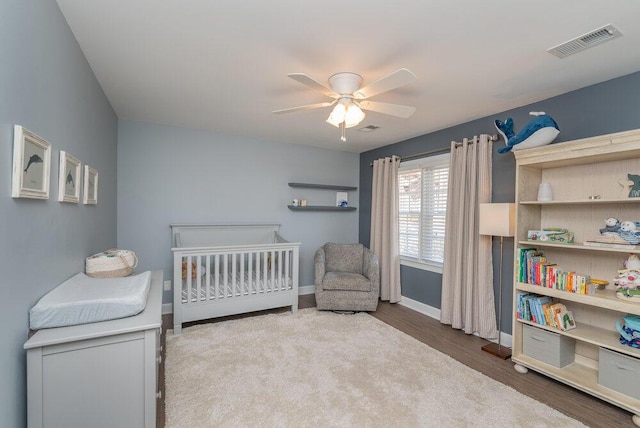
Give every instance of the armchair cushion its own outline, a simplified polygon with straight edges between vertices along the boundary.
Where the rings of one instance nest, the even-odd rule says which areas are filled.
[[[327,272],[322,283],[323,290],[335,290],[358,291],[362,291],[371,292],[371,281],[362,275],[357,273],[343,272]]]
[[[326,264],[326,272],[348,272],[362,274],[363,262],[364,246],[358,243],[352,244],[342,244],[328,243],[324,245]]]

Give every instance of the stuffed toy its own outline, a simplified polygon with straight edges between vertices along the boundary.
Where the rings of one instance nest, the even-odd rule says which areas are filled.
[[[640,233],[637,229],[636,223],[631,221],[623,221],[620,225],[619,233],[620,237],[627,241],[627,242],[631,244],[636,245],[640,243]]]
[[[612,232],[616,233],[619,231],[621,222],[616,218],[610,217],[612,218],[607,218],[605,221],[605,228],[599,230],[601,234],[603,234],[607,232]]]
[[[536,116],[516,134],[513,129],[513,118],[508,118],[503,122],[495,119],[494,124],[497,130],[505,141],[506,147],[498,149],[498,153],[505,153],[512,150],[517,150],[542,146],[550,143],[556,138],[559,133],[559,128],[556,122],[549,116],[542,112],[530,112],[530,114]]]
[[[182,279],[186,279],[187,277],[188,266],[186,260],[182,260]],[[191,274],[192,278],[196,278],[197,276],[197,269],[196,264],[195,262],[191,262],[192,267],[191,270]]]

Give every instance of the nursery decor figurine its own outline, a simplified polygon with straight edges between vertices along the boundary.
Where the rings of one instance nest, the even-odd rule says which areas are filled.
[[[498,149],[498,153],[505,153],[512,150],[517,150],[542,146],[550,143],[556,138],[559,133],[559,128],[556,122],[544,112],[530,112],[530,115],[537,116],[528,123],[516,134],[513,129],[513,118],[507,118],[504,122],[499,120],[495,120],[494,124],[497,130],[505,141],[506,147]]]
[[[629,191],[628,197],[631,198],[640,197],[640,175],[630,174],[627,175],[629,181],[633,183]]]
[[[630,254],[624,264],[625,269],[637,271],[640,271],[640,259],[637,255],[633,254]]]

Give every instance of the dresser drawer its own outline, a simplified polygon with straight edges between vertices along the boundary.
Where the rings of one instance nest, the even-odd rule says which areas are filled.
[[[526,355],[558,368],[564,367],[574,362],[575,352],[575,340],[560,334],[538,328],[525,324],[523,327],[523,353]]]
[[[601,385],[634,398],[640,400],[640,359],[615,352],[604,348],[599,348],[599,366],[598,383]]]

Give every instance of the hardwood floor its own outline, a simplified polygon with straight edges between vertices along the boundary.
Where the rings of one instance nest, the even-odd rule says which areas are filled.
[[[442,324],[437,320],[400,305],[381,302],[376,312],[371,315],[433,348],[446,354],[466,365],[524,394],[550,406],[590,427],[636,427],[632,422],[630,413],[533,371],[523,375],[516,372],[510,360],[503,360],[481,350],[482,346],[489,342],[475,336],[469,335]],[[163,398],[158,401],[158,427],[165,427],[164,408],[164,359],[165,339],[163,334],[163,358],[161,363],[159,380]],[[187,326],[207,322],[216,322],[268,313],[286,312],[286,308],[198,322],[183,324]],[[304,295],[299,298],[299,309],[315,307],[315,295]],[[172,315],[163,315],[163,331],[172,328]]]

